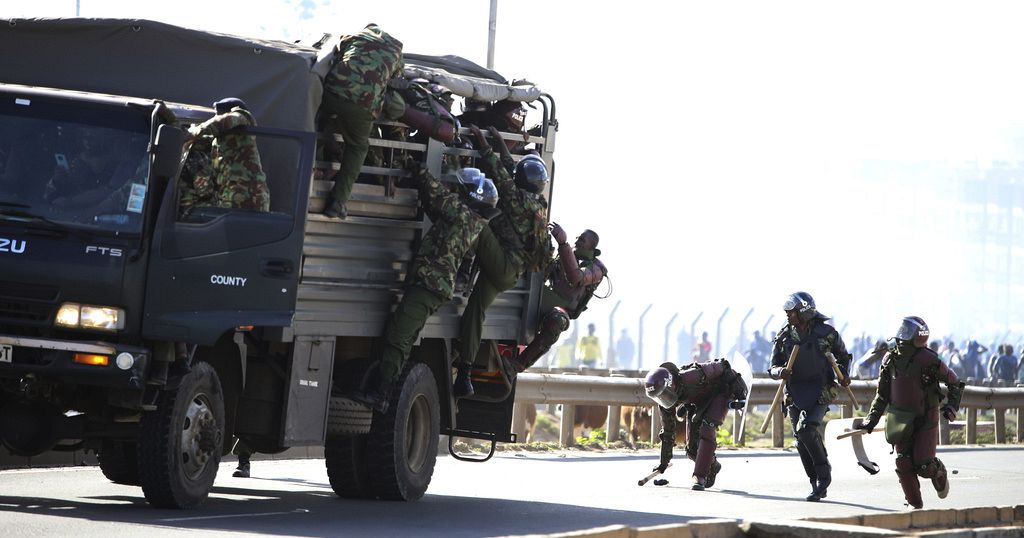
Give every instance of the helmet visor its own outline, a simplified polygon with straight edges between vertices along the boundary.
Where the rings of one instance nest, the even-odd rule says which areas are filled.
[[[895,337],[899,340],[909,341],[918,336],[928,336],[929,332],[926,326],[911,318],[905,318],[897,331]]]
[[[672,388],[674,381],[672,373],[666,367],[660,367],[651,371],[646,377],[644,384],[646,395],[657,403],[662,407],[669,408],[675,405],[677,399],[675,392]]]

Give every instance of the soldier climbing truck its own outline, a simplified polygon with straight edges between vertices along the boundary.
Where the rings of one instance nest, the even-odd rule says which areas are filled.
[[[443,177],[445,162],[472,161],[477,152],[420,138],[374,138],[371,148],[388,158],[362,171],[382,179],[356,185],[345,221],[321,216],[335,163],[316,158],[317,133],[315,120],[331,41],[326,37],[310,47],[189,30],[150,21],[97,19],[51,20],[24,19],[0,24],[0,49],[8,51],[0,83],[0,441],[13,455],[30,456],[53,450],[95,450],[104,476],[116,483],[140,486],[149,504],[160,507],[194,507],[207,498],[222,458],[237,437],[258,452],[276,453],[293,446],[324,446],[329,483],[341,497],[416,500],[424,494],[433,473],[440,435],[449,435],[449,449],[458,459],[474,459],[451,449],[453,436],[489,440],[492,453],[496,442],[509,442],[515,383],[499,366],[499,353],[513,353],[535,329],[541,278],[530,273],[491,306],[474,375],[477,395],[454,403],[449,353],[465,297],[458,295],[428,321],[384,415],[341,396],[367,384],[378,337],[399,295],[419,239],[429,222],[418,207],[417,190],[403,186],[401,159],[420,159],[434,175]],[[196,207],[183,216],[178,207],[186,127],[211,117],[210,103],[227,96],[243,98],[259,125],[244,131],[255,137],[271,194],[270,211]],[[531,85],[512,85],[499,75],[457,57],[406,55],[406,77],[427,77],[459,95],[482,101],[532,101],[543,117],[529,133],[502,133],[506,139],[533,144],[551,167],[557,125],[553,100]],[[388,123],[386,132],[409,131],[400,123]]]

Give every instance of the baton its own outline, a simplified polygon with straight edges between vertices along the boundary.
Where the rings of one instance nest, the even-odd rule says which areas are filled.
[[[638,486],[643,486],[652,479],[659,475],[663,473],[659,470],[655,470],[655,471],[638,481]],[[666,468],[671,467],[673,463],[669,463]]]
[[[837,378],[842,383],[845,379],[845,377],[840,369],[834,356],[831,352],[827,352],[826,355]],[[855,408],[859,408],[860,405],[849,385],[848,385],[843,388],[845,388]]]
[[[865,435],[871,433],[866,430],[860,429],[856,429],[854,430],[849,430],[844,433],[840,434],[835,439],[840,440],[855,436],[861,435]]]
[[[762,425],[761,424],[760,433],[765,433],[769,423],[772,419],[776,409],[781,403],[784,391],[785,383],[785,379],[781,380],[775,396]],[[787,364],[786,369],[791,370],[795,362],[797,354],[799,350],[799,346],[794,344],[789,358]]]

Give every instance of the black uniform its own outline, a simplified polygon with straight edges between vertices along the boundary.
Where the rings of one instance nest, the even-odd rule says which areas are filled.
[[[831,481],[831,469],[821,434],[823,419],[838,392],[838,384],[826,353],[832,352],[840,369],[847,375],[851,357],[837,331],[825,322],[828,318],[817,313],[808,323],[806,332],[800,331],[796,326],[788,324],[779,332],[773,347],[771,366],[769,373],[773,379],[779,379],[787,364],[793,345],[800,346],[791,377],[786,384],[786,406],[796,439],[797,449],[813,490],[807,500],[817,500],[825,496],[825,492]]]

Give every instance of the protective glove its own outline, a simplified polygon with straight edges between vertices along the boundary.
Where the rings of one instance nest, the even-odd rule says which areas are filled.
[[[777,366],[772,368],[770,374],[773,379],[781,379],[787,383],[790,379],[793,371],[782,366]]]
[[[551,230],[550,232],[553,239],[560,245],[567,242],[567,235],[563,228],[557,223],[552,222],[550,225]]]
[[[951,422],[955,420],[957,416],[957,412],[950,406],[946,405],[941,408],[941,414],[947,421]]]
[[[661,473],[664,473],[668,466],[668,465],[672,458],[673,454],[672,452],[674,447],[674,439],[665,437],[668,435],[663,432],[660,436],[661,438],[661,443],[660,464],[653,469]]]
[[[842,387],[846,387],[850,386],[851,382],[851,378],[847,375],[842,378],[842,380],[838,382]]]
[[[492,147],[496,148],[496,151],[499,151],[503,158],[511,158],[511,154],[502,138],[499,130],[495,126],[491,126],[487,129],[493,139]]]
[[[746,404],[747,403],[743,400],[734,400],[729,403],[729,408],[735,410],[740,410],[744,408]]]
[[[874,417],[865,422],[862,421],[861,425],[856,428],[865,430],[870,434],[877,425],[879,421],[879,417]]]
[[[491,148],[482,130],[477,126],[473,124],[469,124],[468,127],[476,140],[476,147],[482,154],[486,154]]]

